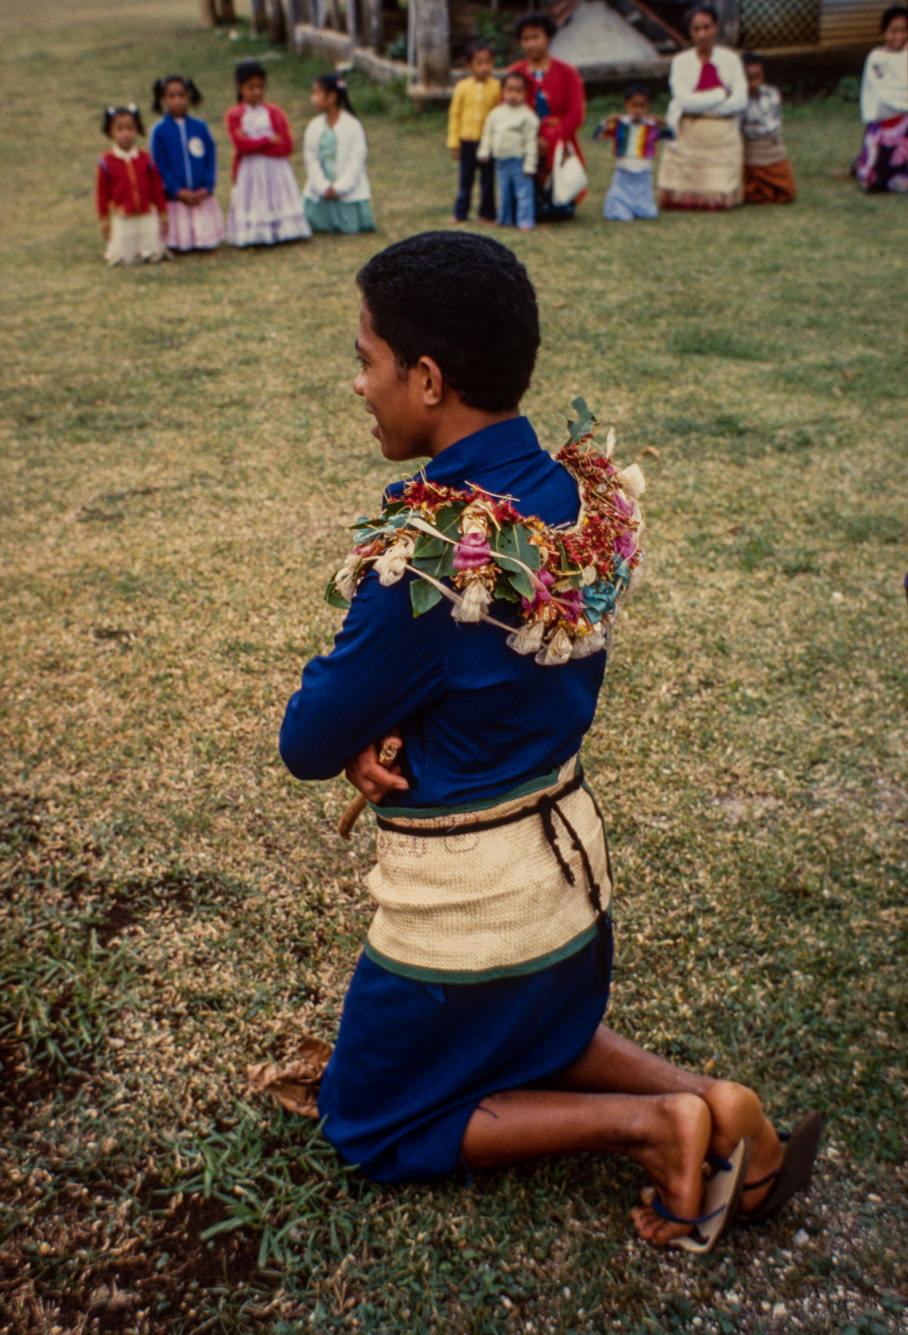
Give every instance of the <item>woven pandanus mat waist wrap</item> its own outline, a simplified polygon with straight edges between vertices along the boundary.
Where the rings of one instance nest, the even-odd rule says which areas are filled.
[[[575,758],[563,764],[554,783],[478,811],[444,812],[437,816],[412,818],[396,810],[390,820],[378,810],[377,862],[366,882],[378,908],[368,934],[367,952],[390,970],[426,980],[467,981],[532,972],[570,954],[594,937],[610,900],[611,886],[605,831],[596,805],[586,788]]]
[[[783,161],[788,157],[781,130],[776,130],[752,139],[744,138],[744,160],[746,166],[769,166]]]

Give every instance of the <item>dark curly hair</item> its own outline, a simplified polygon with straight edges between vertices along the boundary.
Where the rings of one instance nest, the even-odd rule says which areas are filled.
[[[555,35],[557,31],[557,26],[549,14],[543,13],[531,13],[521,17],[515,26],[515,37],[519,40],[525,28],[541,28],[550,40]]]
[[[901,5],[892,5],[886,9],[882,15],[880,25],[880,32],[884,34],[891,22],[898,17],[908,19],[908,7]]]
[[[182,85],[188,96],[189,104],[194,107],[200,105],[203,100],[201,93],[192,78],[177,74],[172,74],[156,80],[152,87],[153,99],[152,109],[160,114],[164,109],[163,99],[168,85],[172,83],[178,83]]]
[[[110,105],[106,107],[102,119],[101,126],[103,133],[112,138],[111,134],[113,122],[117,115],[126,114],[130,115],[134,120],[138,134],[144,136],[145,131],[140,111],[135,103],[126,105]]]
[[[262,64],[254,60],[247,60],[237,63],[234,72],[234,77],[237,90],[237,100],[242,102],[242,96],[239,90],[246,81],[257,77],[267,82],[267,74]]]
[[[490,412],[514,410],[529,386],[540,341],[537,297],[525,267],[507,247],[490,238],[470,233],[460,234],[437,231],[419,234],[390,245],[367,262],[356,278],[376,334],[388,343],[400,365],[412,368],[425,355],[436,362],[450,386],[467,406]]]

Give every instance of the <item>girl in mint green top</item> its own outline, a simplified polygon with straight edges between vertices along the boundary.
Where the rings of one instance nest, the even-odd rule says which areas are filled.
[[[303,150],[307,177],[302,196],[306,215],[314,231],[350,233],[376,230],[371,207],[371,191],[365,167],[367,152],[365,132],[351,105],[344,80],[336,75],[321,75],[313,84],[311,103],[317,113],[305,132]]]

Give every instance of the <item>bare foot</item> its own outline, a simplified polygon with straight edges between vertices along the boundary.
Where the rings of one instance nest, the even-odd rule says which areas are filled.
[[[653,1137],[655,1143],[634,1156],[649,1174],[664,1205],[674,1213],[686,1218],[698,1217],[704,1192],[702,1166],[709,1145],[712,1128],[709,1107],[699,1096],[688,1094],[673,1094],[657,1097],[657,1117],[664,1123],[660,1133]],[[672,1238],[691,1232],[691,1225],[675,1224],[665,1220],[649,1205],[636,1207],[631,1212],[634,1224],[643,1239],[664,1247]]]
[[[731,1081],[715,1080],[701,1093],[711,1113],[713,1132],[709,1148],[714,1153],[727,1157],[743,1136],[750,1138],[750,1156],[747,1177],[748,1181],[758,1181],[779,1168],[782,1161],[782,1147],[775,1130],[763,1111],[759,1098],[754,1091],[743,1085]],[[739,1211],[744,1214],[757,1209],[773,1185],[771,1179],[764,1187],[744,1193]]]

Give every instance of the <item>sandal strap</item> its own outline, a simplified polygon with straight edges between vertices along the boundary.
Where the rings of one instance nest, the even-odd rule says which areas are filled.
[[[755,1190],[768,1184],[778,1177],[781,1170],[781,1164],[779,1168],[772,1171],[760,1179],[754,1182],[745,1183],[741,1189],[742,1193]],[[791,1132],[779,1132],[778,1139],[783,1142],[788,1141],[791,1137]],[[711,1162],[713,1156],[708,1156]]]
[[[758,1180],[750,1183],[745,1183],[741,1190],[744,1192],[755,1190],[768,1184],[778,1177],[781,1170],[777,1168]]]
[[[658,1194],[654,1194],[651,1207],[659,1216],[669,1222],[690,1225],[695,1225],[706,1222],[721,1214],[728,1207],[725,1203],[717,1209],[702,1216],[691,1218],[679,1216],[665,1205]]]

